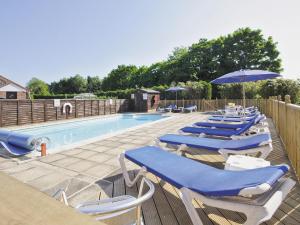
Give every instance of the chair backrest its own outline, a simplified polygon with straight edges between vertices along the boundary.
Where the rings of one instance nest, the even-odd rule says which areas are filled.
[[[256,123],[255,122],[256,117],[254,117],[254,118],[249,121],[249,122],[244,124],[244,126],[240,129],[236,130],[236,135],[239,135],[245,132]]]

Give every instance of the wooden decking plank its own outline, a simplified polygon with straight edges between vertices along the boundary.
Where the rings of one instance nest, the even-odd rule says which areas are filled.
[[[240,213],[228,210],[223,209],[219,209],[219,210],[222,214],[231,224],[236,225],[243,224],[245,221],[246,217],[244,216]]]
[[[300,210],[299,212],[300,207],[300,203],[290,198],[290,199],[282,203],[282,205],[280,207],[281,210],[285,212],[285,213],[289,215],[299,222],[300,225]]]
[[[280,221],[278,220],[274,217],[271,218],[271,219],[263,223],[263,225],[285,225]]]
[[[192,225],[192,222],[181,199],[180,198],[174,187],[168,183],[161,180],[161,179],[157,177],[157,181],[158,181],[166,197],[168,202],[169,202],[170,206],[173,211],[175,216],[176,216],[177,220],[180,225]]]
[[[212,207],[204,205],[201,201],[197,200],[195,200],[196,204],[203,210],[206,215],[213,223],[214,224],[223,225],[230,224],[230,222],[225,218],[223,216],[219,210],[219,209]]]
[[[113,197],[124,195],[125,193],[124,179],[122,174],[119,175],[115,177],[117,178],[114,180],[113,191]]]
[[[274,214],[273,217],[274,217],[279,221],[287,225],[297,225],[300,223],[294,219],[279,208]]]
[[[136,184],[131,187],[128,187],[125,183],[125,194],[128,195],[134,196],[137,197],[138,195],[138,191],[137,184]],[[134,171],[130,170],[131,171],[128,171],[129,176],[132,181],[134,178]],[[144,218],[143,214],[144,216],[143,209],[144,211],[144,207],[142,204],[142,216],[141,214],[143,221],[145,221]]]
[[[154,202],[153,197],[142,204],[142,208],[144,221],[145,225],[163,225],[161,221],[157,210]],[[140,180],[137,184],[138,190],[140,185]],[[134,171],[134,175],[138,174],[136,173],[138,172]]]
[[[147,176],[153,183],[155,187],[155,192],[153,196],[153,199],[160,217],[162,224],[171,224],[178,225],[178,222],[173,212],[165,195],[164,194],[162,189],[155,175],[149,173]]]

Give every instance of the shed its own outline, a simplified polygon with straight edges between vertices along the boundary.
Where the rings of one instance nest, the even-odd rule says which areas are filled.
[[[134,95],[132,95],[132,100],[134,97],[134,107],[136,112],[145,112],[152,111],[156,110],[159,104],[160,98],[160,92],[158,91],[153,90],[149,89],[138,89]]]

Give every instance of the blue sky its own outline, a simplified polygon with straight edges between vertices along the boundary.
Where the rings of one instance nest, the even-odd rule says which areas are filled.
[[[28,82],[31,77],[35,76],[48,82],[76,74],[96,76],[102,77],[119,64],[126,64],[147,65],[165,59],[175,46],[188,46],[202,38],[213,38],[230,33],[240,27],[261,28],[266,36],[273,36],[274,40],[279,42],[278,47],[281,52],[284,70],[283,75],[287,78],[300,78],[299,54],[300,50],[300,23],[300,0],[208,0],[125,0],[85,0],[0,0],[0,73],[22,84]]]

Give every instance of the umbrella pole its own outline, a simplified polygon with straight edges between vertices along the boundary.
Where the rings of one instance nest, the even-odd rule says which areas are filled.
[[[245,112],[246,104],[245,90],[245,86],[243,81],[242,85],[243,84],[242,86],[243,90],[243,110],[244,118],[246,115],[246,110]]]
[[[177,105],[177,90],[176,92],[176,107]]]

